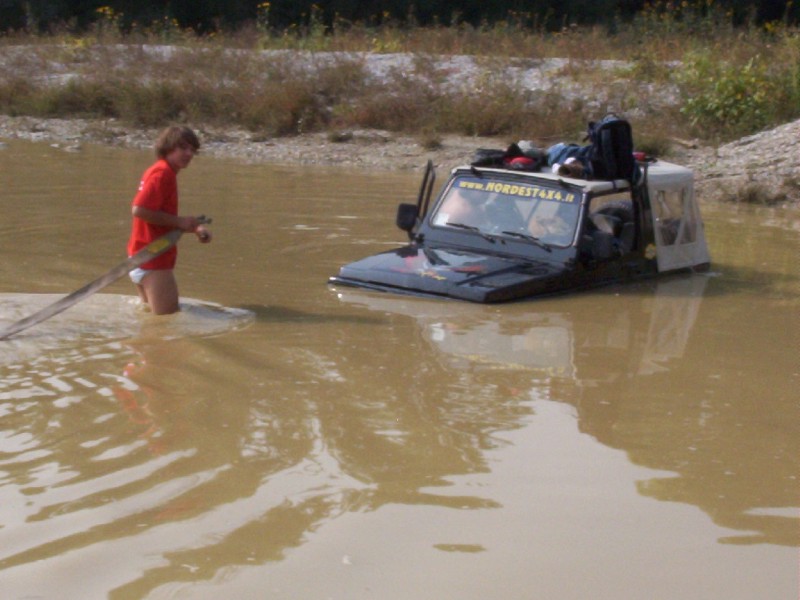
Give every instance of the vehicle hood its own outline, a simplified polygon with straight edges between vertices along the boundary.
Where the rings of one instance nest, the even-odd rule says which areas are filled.
[[[338,276],[331,278],[330,283],[387,291],[448,297],[478,302],[500,302],[559,290],[568,270],[564,265],[504,255],[493,255],[458,249],[407,246],[369,257],[343,266]]]

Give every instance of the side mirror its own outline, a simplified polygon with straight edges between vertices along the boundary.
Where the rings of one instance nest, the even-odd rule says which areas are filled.
[[[401,203],[398,207],[396,218],[396,224],[398,228],[409,233],[416,226],[418,215],[418,208],[416,204]]]

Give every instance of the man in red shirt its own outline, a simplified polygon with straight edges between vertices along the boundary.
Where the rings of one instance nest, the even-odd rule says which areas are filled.
[[[156,142],[157,161],[143,173],[138,191],[132,202],[132,228],[127,250],[130,257],[155,239],[174,229],[195,233],[201,243],[211,242],[211,234],[195,216],[178,216],[178,201],[177,172],[187,167],[200,147],[200,143],[195,133],[188,127],[172,126],[163,131]],[[173,271],[177,256],[177,246],[173,246],[168,251],[129,273],[141,298],[156,315],[175,313],[179,310],[178,289]]]

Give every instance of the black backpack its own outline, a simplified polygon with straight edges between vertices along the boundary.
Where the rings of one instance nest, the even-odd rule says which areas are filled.
[[[598,122],[589,122],[587,140],[591,141],[588,156],[591,177],[595,179],[625,179],[633,182],[636,169],[632,132],[629,122],[610,113]]]

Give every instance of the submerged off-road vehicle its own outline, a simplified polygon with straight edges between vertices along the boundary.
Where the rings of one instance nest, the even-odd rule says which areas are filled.
[[[435,201],[431,199],[436,172],[428,162],[417,203],[399,205],[396,225],[409,233],[409,244],[345,265],[328,283],[399,293],[452,298],[488,303],[506,301],[649,277],[674,271],[707,269],[710,260],[699,211],[693,192],[693,173],[690,169],[658,160],[640,161],[636,178],[612,180],[580,179],[545,171],[524,171],[506,167],[463,166],[454,169]]]

